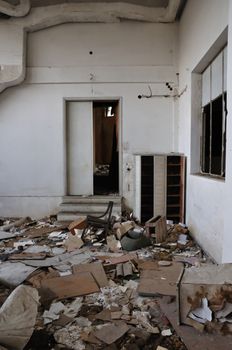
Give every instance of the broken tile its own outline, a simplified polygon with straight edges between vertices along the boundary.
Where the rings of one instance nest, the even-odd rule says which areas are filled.
[[[129,329],[129,328],[126,323],[122,322],[121,322],[116,325],[117,324],[109,324],[104,326],[100,329],[95,331],[94,334],[95,336],[103,342],[109,345],[113,343],[124,335]]]
[[[111,321],[111,311],[109,309],[105,309],[103,310],[99,313],[95,315],[95,318],[98,319],[105,321]]]

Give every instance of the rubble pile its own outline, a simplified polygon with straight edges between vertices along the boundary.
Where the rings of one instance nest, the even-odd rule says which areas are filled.
[[[177,288],[185,268],[198,268],[207,261],[201,250],[192,239],[186,226],[182,224],[174,225],[166,222],[165,218],[152,218],[144,227],[131,217],[123,217],[115,219],[110,231],[106,233],[104,228],[88,226],[85,217],[71,223],[57,224],[55,216],[36,221],[26,218],[18,220],[2,220],[0,230],[0,349],[72,349],[76,350],[89,349],[123,349],[128,350],[147,349],[168,350],[177,349],[182,350],[186,349],[159,307],[159,297],[169,296],[171,302],[177,298]],[[231,300],[225,297],[221,302],[224,308],[217,308],[215,316],[219,323],[225,319],[229,322]],[[196,314],[193,301],[188,298],[188,317],[191,312]],[[208,307],[207,299],[203,299],[204,308]],[[226,309],[228,313],[220,311]]]

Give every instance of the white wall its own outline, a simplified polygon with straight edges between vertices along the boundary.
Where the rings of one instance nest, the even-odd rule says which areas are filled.
[[[226,171],[227,173],[225,185],[225,203],[223,208],[225,221],[224,226],[223,247],[222,262],[227,263],[232,261],[232,243],[231,220],[232,196],[232,139],[231,135],[232,125],[232,72],[232,68],[231,64],[228,64],[227,85],[227,106],[228,110],[227,125],[227,148]],[[232,62],[232,3],[230,0],[229,5],[229,20],[228,43],[228,62]]]
[[[120,23],[122,24],[66,24],[31,34],[28,36],[27,79],[24,84],[9,89],[0,95],[0,128],[1,132],[0,145],[0,216],[9,216],[31,215],[36,217],[56,212],[62,196],[66,194],[65,143],[64,131],[65,117],[64,98],[82,99],[121,98],[122,106],[122,146],[123,172],[122,195],[128,199],[130,205],[133,206],[134,190],[134,153],[150,153],[175,151],[175,111],[173,99],[160,98],[152,99],[137,99],[138,94],[148,94],[148,83],[155,94],[167,93],[165,81],[176,81],[176,25],[164,24]],[[132,171],[127,173],[126,162],[132,166]],[[91,56],[88,51],[94,51]]]
[[[180,22],[179,33],[179,40],[180,46],[179,57],[180,87],[188,86],[187,91],[179,100],[179,124],[178,128],[179,136],[179,151],[186,154],[188,167],[187,172],[187,222],[191,231],[206,251],[218,262],[222,262],[223,246],[225,203],[226,186],[224,181],[217,180],[206,178],[202,176],[190,174],[191,154],[191,136],[198,130],[191,130],[191,118],[196,117],[193,112],[197,110],[192,104],[194,101],[194,94],[191,90],[191,73],[206,54],[226,27],[228,23],[228,1],[224,0],[220,1],[216,0],[188,0],[187,4]],[[227,130],[227,135],[231,134],[230,130]],[[232,262],[232,253],[230,256],[230,262]]]

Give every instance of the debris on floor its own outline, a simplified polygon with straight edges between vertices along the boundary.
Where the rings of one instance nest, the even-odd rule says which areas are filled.
[[[10,350],[64,349],[89,350],[101,349],[146,350],[152,349],[187,350],[173,327],[160,308],[161,299],[164,295],[169,298],[168,303],[179,305],[181,322],[197,328],[200,332],[219,331],[224,334],[232,332],[232,296],[227,272],[219,274],[216,282],[205,277],[204,267],[214,270],[216,266],[208,259],[192,239],[187,227],[182,224],[167,224],[164,217],[151,218],[144,226],[140,224],[131,216],[118,218],[106,236],[104,229],[88,226],[85,216],[71,223],[57,223],[54,216],[36,221],[29,218],[1,220],[0,232],[0,347]]]

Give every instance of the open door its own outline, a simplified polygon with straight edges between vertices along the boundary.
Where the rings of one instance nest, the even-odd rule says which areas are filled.
[[[119,163],[118,130],[119,124],[118,101],[93,101],[93,130],[94,140],[93,144],[94,160],[94,195],[102,195],[119,194]]]
[[[83,102],[71,101],[67,103],[67,145],[68,189],[68,195],[93,195],[93,120],[92,101]]]
[[[115,100],[113,101],[67,101],[67,128],[66,132],[67,144],[67,179],[68,195],[86,195],[84,196],[119,194],[119,152],[118,139],[119,117],[118,108],[119,102]]]

